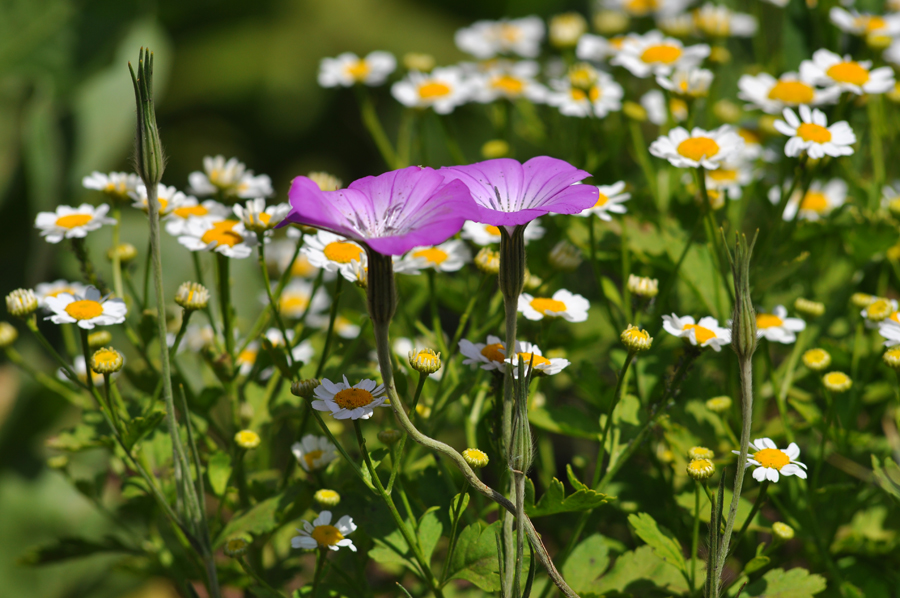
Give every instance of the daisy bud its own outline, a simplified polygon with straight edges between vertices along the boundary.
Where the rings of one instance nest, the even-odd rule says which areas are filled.
[[[735,292],[735,302],[732,321],[732,346],[739,359],[743,361],[750,360],[757,347],[757,333],[756,316],[750,295],[749,270],[750,259],[756,240],[755,236],[749,246],[745,236],[736,237],[734,252],[728,251],[728,255],[733,273]]]
[[[230,538],[226,543],[224,547],[224,551],[227,556],[236,558],[244,554],[247,550],[249,548],[250,542],[246,537],[238,536],[239,537]]]
[[[813,301],[800,297],[795,300],[794,305],[795,310],[799,313],[810,318],[818,317],[824,314],[825,308],[823,303]]]
[[[131,243],[122,243],[114,247],[109,248],[107,252],[107,256],[110,262],[117,256],[121,264],[126,264],[137,258],[137,250]]]
[[[888,349],[882,356],[884,363],[893,369],[900,370],[900,347]]]
[[[475,448],[467,448],[462,452],[462,456],[469,466],[475,469],[482,468],[488,465],[489,462],[489,458],[487,454],[480,450]]]
[[[423,374],[430,375],[441,369],[441,363],[440,354],[429,348],[419,350],[415,348],[408,353],[408,358],[410,366],[417,371]]]
[[[31,289],[18,289],[11,292],[6,298],[6,304],[8,312],[12,315],[23,319],[28,317],[37,311],[39,306],[37,298]]]
[[[889,300],[882,298],[877,298],[865,308],[863,313],[863,317],[873,322],[879,322],[888,318],[894,312],[893,305]]]
[[[712,46],[708,60],[711,62],[717,64],[726,64],[730,62],[732,58],[732,56],[729,50],[723,46]]]
[[[334,191],[342,188],[342,180],[328,173],[322,172],[311,172],[306,176],[317,184],[322,191]]]
[[[822,380],[825,387],[832,392],[837,393],[842,393],[850,389],[852,385],[852,381],[849,376],[842,372],[838,371],[834,371],[828,373],[823,376]]]
[[[704,481],[710,478],[715,473],[715,467],[712,461],[708,459],[692,459],[686,468],[687,475],[697,481]]]
[[[569,12],[552,17],[549,24],[549,37],[550,43],[558,48],[570,48],[576,46],[580,37],[587,31],[587,23],[584,17],[580,14],[576,12]]]
[[[318,489],[313,496],[314,500],[324,507],[333,507],[338,505],[341,499],[339,493],[333,490],[327,489]]]
[[[487,247],[484,247],[479,251],[474,260],[477,267],[482,271],[488,274],[495,275],[499,273],[500,262],[499,253]]]
[[[407,70],[419,71],[424,73],[432,70],[436,63],[434,56],[424,53],[407,52],[402,58],[402,63]]]
[[[627,284],[627,288],[632,295],[643,298],[654,298],[658,293],[658,279],[637,276],[630,274]]]
[[[308,399],[312,398],[314,391],[321,383],[318,379],[303,379],[292,383],[290,390],[293,395],[303,398]]]
[[[399,430],[393,429],[386,429],[378,432],[377,436],[380,442],[386,445],[390,446],[394,444],[402,438],[402,434]]]
[[[562,240],[553,247],[548,257],[550,265],[557,270],[568,271],[575,271],[582,262],[582,257],[579,249],[566,240]]]
[[[630,324],[627,329],[621,333],[620,339],[631,352],[636,352],[648,350],[651,346],[653,339],[650,337],[648,332]]]
[[[504,140],[496,139],[487,141],[481,148],[481,155],[486,159],[494,159],[508,156],[510,152],[510,145]]]
[[[721,396],[712,398],[706,401],[705,405],[707,409],[715,413],[720,414],[727,412],[732,407],[732,399],[727,396]]]
[[[776,522],[772,524],[772,535],[782,541],[787,541],[792,539],[795,534],[794,529],[790,526],[781,522]]]
[[[648,116],[646,109],[638,103],[631,101],[625,101],[622,106],[622,110],[626,117],[639,122],[643,122],[647,120]]]
[[[60,470],[64,469],[68,466],[69,462],[69,457],[66,455],[57,455],[50,457],[47,461],[47,465],[52,469]]]
[[[876,301],[878,297],[864,293],[855,293],[851,296],[850,301],[853,306],[861,309],[867,307]]]
[[[624,32],[629,28],[630,20],[629,15],[623,11],[613,10],[600,10],[594,16],[593,21],[593,25],[596,31],[601,34],[606,36],[618,34]]]
[[[175,302],[184,309],[189,311],[205,309],[207,307],[209,299],[209,292],[203,285],[193,282],[185,282],[178,288],[175,298]]]
[[[829,353],[823,349],[819,348],[814,348],[805,352],[802,357],[802,361],[807,368],[813,371],[821,371],[828,367],[831,363],[831,357]]]
[[[896,103],[900,103],[900,83],[895,83],[894,87],[885,93],[889,100]]]
[[[165,161],[157,127],[153,96],[152,78],[153,74],[153,54],[148,50],[141,49],[136,75],[129,62],[129,68],[133,82],[137,107],[137,122],[135,142],[135,168],[148,190],[157,186],[161,180],[165,165]]]
[[[355,278],[353,282],[357,287],[365,290],[368,286],[368,269],[361,262],[354,260],[351,264],[351,268]]]
[[[107,375],[120,371],[124,364],[124,356],[116,350],[108,347],[109,348],[102,348],[94,352],[91,358],[90,364],[91,370],[99,374]]]
[[[88,344],[91,349],[98,349],[113,342],[111,333],[105,330],[99,330],[88,334]]]
[[[714,104],[713,111],[716,117],[723,122],[730,124],[734,124],[738,122],[742,115],[742,109],[736,104],[728,100],[720,100]]]
[[[886,49],[893,43],[893,38],[890,36],[878,31],[874,31],[867,34],[866,39],[866,43],[872,50],[881,51]]]
[[[710,460],[714,458],[714,452],[706,447],[696,446],[689,449],[688,454],[689,459],[694,460],[703,459]]]
[[[247,450],[255,448],[259,445],[261,440],[258,434],[250,430],[241,430],[234,437],[236,444],[241,448]]]
[[[6,348],[12,345],[17,340],[18,334],[17,329],[7,322],[3,321],[0,324],[0,348]]]

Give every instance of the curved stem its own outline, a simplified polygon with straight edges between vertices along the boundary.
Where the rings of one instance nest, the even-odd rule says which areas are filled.
[[[764,503],[766,498],[768,488],[770,483],[768,479],[762,483],[758,494],[751,510],[747,518],[735,538],[731,546],[732,551],[736,547],[749,527],[751,522],[758,512]]]
[[[327,549],[319,547],[317,551],[316,567],[312,584],[311,598],[316,598],[319,585],[321,581],[327,554]]]
[[[118,249],[120,240],[121,206],[116,202],[112,208],[112,216],[115,221],[112,233],[112,266],[114,290],[117,297],[124,299],[124,295],[122,274],[121,261]]]
[[[315,374],[315,378],[319,378],[323,372],[328,356],[333,339],[333,332],[342,290],[343,276],[339,274],[336,279],[335,293],[332,302],[325,342],[323,349],[321,358]],[[313,300],[313,295],[310,295],[310,306]]]
[[[270,310],[282,335],[287,362],[291,366],[293,366],[293,358],[291,348],[291,343],[288,337],[287,330],[281,317],[277,301],[273,294],[271,285],[265,260],[265,232],[257,232],[258,246],[258,262],[263,276],[264,284],[269,302]]]
[[[220,253],[216,253],[218,281],[219,301],[223,326],[224,341],[226,352],[233,362],[235,356],[234,349],[233,312],[231,300],[230,277],[230,258]]]

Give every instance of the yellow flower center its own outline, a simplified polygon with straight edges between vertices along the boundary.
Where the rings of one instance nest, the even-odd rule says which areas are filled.
[[[774,327],[783,326],[783,320],[777,316],[773,314],[757,314],[756,318],[757,328],[761,328],[764,329]]]
[[[430,264],[435,265],[439,265],[448,259],[448,253],[438,248],[430,248],[416,251],[411,255],[415,258],[423,258]]]
[[[864,29],[866,33],[882,29],[886,27],[886,22],[884,18],[877,16],[861,16],[856,18],[856,26]]]
[[[493,225],[487,225],[484,229],[487,233],[493,236],[499,236],[501,235],[500,231],[498,227]]]
[[[719,145],[712,139],[707,137],[700,136],[689,138],[681,142],[677,148],[677,152],[681,155],[691,160],[696,161],[715,156],[719,151]]]
[[[238,223],[236,220],[224,220],[219,222],[214,223],[213,228],[203,234],[201,238],[202,242],[208,244],[215,242],[218,245],[225,245],[229,247],[233,247],[243,241],[243,237],[232,230]]]
[[[627,12],[637,16],[642,16],[647,14],[656,10],[659,4],[659,0],[629,0],[624,6]]]
[[[868,306],[866,312],[869,319],[880,321],[888,317],[892,310],[891,304],[886,299],[878,299]]]
[[[93,217],[91,214],[72,214],[70,215],[62,216],[56,220],[56,226],[68,229],[72,229],[76,227],[85,225],[91,221]]]
[[[826,128],[820,125],[812,123],[802,123],[797,129],[796,134],[805,141],[817,143],[825,143],[831,141],[832,137],[831,132]]]
[[[124,196],[127,192],[126,184],[123,182],[116,183],[111,181],[104,186],[104,192],[110,194],[122,195]]]
[[[768,94],[769,99],[780,101],[790,104],[808,104],[812,102],[814,98],[814,89],[809,85],[798,81],[788,80],[783,81],[778,81],[770,90]]]
[[[312,274],[315,269],[304,255],[300,255],[294,262],[290,272],[292,276],[306,277]]]
[[[497,34],[500,39],[508,43],[513,43],[519,40],[521,36],[521,30],[516,26],[504,23],[499,25],[497,30]]]
[[[592,68],[583,66],[574,68],[569,71],[569,79],[572,86],[584,89],[592,85],[596,78],[596,71]]]
[[[305,310],[309,301],[308,297],[297,294],[291,294],[289,295],[283,295],[279,302],[280,311],[284,314],[297,314],[303,310]]]
[[[491,86],[508,95],[520,95],[524,89],[524,82],[517,78],[507,74],[494,77],[491,81]]]
[[[249,430],[241,430],[238,434],[236,439],[239,445],[254,445],[258,443],[260,439],[258,435],[254,432]]]
[[[641,60],[646,63],[654,63],[671,64],[678,60],[682,54],[682,49],[675,45],[671,44],[661,44],[650,46],[641,54]]]
[[[504,350],[502,344],[498,343],[486,345],[481,351],[481,354],[489,360],[500,363],[504,362],[505,358]]]
[[[587,94],[582,89],[576,88],[572,88],[570,92],[571,98],[575,101],[579,102],[587,99]]]
[[[736,133],[748,144],[752,144],[759,145],[761,141],[760,137],[754,132],[744,128],[739,128]]]
[[[604,194],[603,193],[599,193],[598,199],[594,206],[595,208],[604,206],[608,201],[608,197]]]
[[[315,462],[323,456],[324,451],[320,450],[314,450],[304,454],[303,458],[307,466],[307,468],[311,470],[315,468]]]
[[[116,363],[119,359],[119,355],[116,351],[104,348],[96,351],[92,357],[92,360],[99,365],[106,365],[110,366]]]
[[[707,171],[706,176],[710,178],[711,180],[719,183],[732,182],[736,181],[738,177],[738,170],[734,169],[719,168],[719,169]]]
[[[824,212],[829,206],[827,198],[824,193],[816,191],[808,191],[802,201],[800,207],[801,210],[805,210],[814,211],[818,213]]]
[[[566,311],[566,306],[564,302],[548,298],[535,298],[530,303],[531,307],[543,315],[548,315],[547,311],[557,313]]]
[[[773,449],[767,448],[761,450],[754,454],[753,458],[764,467],[780,470],[786,465],[790,464],[790,458],[785,452],[778,449]]]
[[[338,241],[327,244],[323,250],[324,255],[330,260],[342,264],[346,264],[352,261],[360,261],[363,250],[359,246],[353,243]]]
[[[257,355],[258,351],[255,349],[248,349],[241,351],[236,360],[239,365],[247,364],[251,365],[255,362]]]
[[[704,474],[708,472],[711,467],[714,467],[711,461],[704,458],[698,459],[692,459],[688,466],[688,467],[692,472]]]
[[[103,309],[101,303],[91,300],[81,300],[70,303],[65,307],[65,311],[72,317],[77,320],[88,320],[102,315]]]
[[[550,365],[550,360],[540,355],[524,352],[520,352],[516,355],[518,355],[519,359],[523,361],[526,365],[531,363],[536,367],[543,365]]]
[[[685,324],[682,330],[693,330],[697,343],[702,344],[711,339],[716,338],[716,333],[707,328],[693,324]]]
[[[371,403],[373,399],[373,395],[369,391],[358,388],[349,388],[340,391],[334,395],[334,400],[336,404],[345,409],[353,409],[365,406]]]
[[[816,365],[821,364],[830,359],[830,355],[825,351],[821,349],[811,349],[805,353],[803,357],[806,361],[812,365]]]
[[[207,215],[209,212],[206,208],[201,205],[197,205],[195,206],[189,206],[178,208],[173,211],[174,215],[181,218],[186,219],[190,217],[198,217]]]
[[[369,74],[370,68],[365,60],[358,60],[355,62],[350,64],[345,67],[346,73],[356,81],[361,81]]]
[[[327,547],[335,545],[344,538],[343,534],[335,527],[330,525],[318,525],[310,535],[320,546]]]
[[[70,288],[63,288],[56,291],[51,292],[46,294],[45,297],[57,297],[61,294],[65,293],[69,294],[74,295],[75,293],[74,289]]]
[[[842,386],[846,384],[850,381],[849,377],[843,372],[830,372],[824,376],[824,382],[829,386]]]
[[[870,76],[868,70],[855,61],[841,62],[832,66],[827,69],[826,74],[835,81],[839,83],[847,83],[860,86],[869,81]]]
[[[439,98],[450,94],[452,90],[449,86],[443,83],[434,81],[421,84],[418,88],[418,92],[421,99],[428,100]]]

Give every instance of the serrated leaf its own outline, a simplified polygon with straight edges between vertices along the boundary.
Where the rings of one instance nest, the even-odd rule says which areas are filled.
[[[643,546],[619,556],[608,573],[591,584],[590,594],[605,595],[615,591],[633,597],[658,596],[661,590],[668,593],[677,595],[685,593],[688,589],[682,573],[674,566],[660,559],[650,546]],[[703,579],[704,574],[701,562],[698,566],[698,579]]]
[[[775,569],[768,572],[760,579],[746,586],[742,596],[765,598],[810,598],[826,588],[826,583],[825,579],[802,568],[795,568],[788,571],[781,569]]]
[[[769,564],[771,560],[769,557],[761,555],[757,555],[748,562],[745,566],[743,572],[746,576],[750,574],[764,568]]]
[[[228,453],[221,451],[217,451],[210,456],[207,466],[207,473],[211,489],[216,496],[221,496],[225,493],[232,470],[231,457]]]
[[[441,536],[443,526],[438,517],[436,512],[439,507],[431,507],[419,520],[417,531],[417,537],[419,545],[427,562],[430,562],[431,557],[436,546]]]
[[[562,573],[567,582],[576,592],[583,593],[590,591],[592,582],[604,572],[609,564],[609,547],[602,535],[598,534],[593,534],[577,545],[565,562],[562,568]]]
[[[581,482],[577,477],[572,469],[571,464],[567,464],[566,467],[567,477],[570,483],[576,491],[579,490],[586,490],[590,488],[587,485]]]
[[[659,528],[654,518],[647,513],[629,514],[628,521],[640,538],[650,546],[659,557],[686,573],[686,567],[681,545],[670,533]]]
[[[117,539],[111,536],[107,536],[100,540],[91,540],[69,537],[60,539],[50,544],[33,548],[19,560],[20,564],[34,566],[56,563],[75,558],[81,558],[101,553],[111,553],[109,552],[136,554],[140,552],[124,545]]]
[[[124,420],[125,431],[122,435],[122,441],[129,450],[138,442],[157,427],[165,417],[165,411],[153,411],[145,417],[138,416],[133,418],[130,422]]]
[[[57,450],[73,452],[78,452],[94,448],[105,446],[109,444],[103,437],[99,436],[95,427],[82,423],[77,425],[72,429],[61,433],[56,436],[49,438],[46,442],[47,446]]]
[[[584,411],[574,406],[563,405],[565,406],[549,406],[542,408],[530,409],[529,414],[529,421],[533,426],[555,433],[575,437],[597,440],[601,437],[602,431],[598,418],[586,415]]]
[[[369,552],[369,557],[379,563],[399,565],[407,568],[412,571],[417,575],[423,575],[418,566],[414,562],[414,558],[405,539],[399,529],[395,529],[386,536],[382,538],[373,538],[375,545]]]
[[[493,592],[500,589],[499,563],[496,546],[496,536],[501,529],[499,521],[489,525],[478,522],[469,525],[460,533],[455,550],[447,571],[447,580],[456,579],[464,579],[474,584],[486,592]]]
[[[565,490],[561,481],[555,478],[552,479],[550,486],[537,503],[534,502],[535,492],[533,482],[526,478],[525,491],[525,507],[527,515],[533,518],[567,512],[578,512],[592,509],[607,502],[607,495],[595,491],[586,487],[583,487],[565,497]]]

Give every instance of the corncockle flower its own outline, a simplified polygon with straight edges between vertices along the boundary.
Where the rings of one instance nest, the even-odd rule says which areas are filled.
[[[246,166],[235,158],[230,158],[227,162],[223,156],[219,155],[214,157],[203,157],[204,172],[197,171],[190,173],[189,178],[190,192],[200,196],[210,196],[220,192],[227,197],[236,197],[248,199],[259,197],[267,197],[273,194],[271,179],[266,175],[255,176],[252,171],[246,169]]]
[[[518,300],[518,310],[523,313],[524,317],[530,320],[540,320],[546,317],[561,317],[570,322],[581,322],[587,320],[590,303],[582,296],[562,289],[555,292],[551,298],[541,297],[534,297],[526,293],[520,294]]]
[[[292,538],[291,543],[292,547],[313,550],[317,548],[325,548],[336,551],[341,547],[348,547],[353,553],[357,550],[352,541],[345,537],[358,529],[351,517],[345,515],[338,520],[335,525],[331,525],[332,515],[330,511],[321,511],[317,518],[311,524],[307,521],[302,521],[303,529],[297,529],[300,535]]]
[[[664,36],[662,32],[654,30],[642,35],[631,34],[623,44],[621,50],[610,60],[610,64],[624,67],[637,77],[645,78],[651,75],[668,75],[674,70],[681,68],[689,68],[699,65],[710,53],[710,47],[704,43],[686,47],[677,39]]]
[[[233,209],[234,213],[241,221],[246,229],[257,233],[270,231],[278,225],[285,217],[290,210],[290,204],[279,204],[266,207],[265,199],[261,198],[256,198],[246,202],[245,207],[237,203]]]
[[[752,475],[754,479],[760,482],[767,481],[778,483],[780,475],[788,476],[795,475],[803,479],[807,479],[806,465],[796,460],[800,453],[799,447],[793,442],[784,450],[778,449],[776,444],[769,437],[756,440],[750,444],[752,450],[756,451],[752,456],[748,455],[745,467],[757,466]],[[739,456],[741,451],[731,451]]]
[[[463,226],[460,236],[480,246],[485,246],[500,242],[501,238],[501,233],[499,227],[493,225],[467,221]],[[524,241],[526,245],[531,241],[540,239],[545,235],[545,230],[540,223],[540,219],[535,219],[526,226],[524,233]]]
[[[104,326],[123,323],[127,312],[126,304],[122,299],[103,297],[95,287],[89,286],[85,290],[83,295],[73,295],[67,292],[44,299],[44,305],[54,314],[45,318],[57,324],[75,323],[82,329],[90,330],[97,326]]]
[[[612,220],[611,214],[623,214],[628,212],[623,204],[631,198],[631,194],[624,191],[626,185],[624,181],[620,181],[610,185],[602,185],[598,186],[599,195],[597,200],[593,206],[576,215],[586,217],[596,214],[601,220],[608,221]]]
[[[551,80],[550,84],[553,90],[546,98],[547,104],[557,107],[563,115],[583,118],[593,116],[601,118],[611,112],[620,110],[624,92],[621,86],[607,73],[596,70],[585,64],[575,66],[567,78]],[[590,73],[587,77],[581,76],[580,72]]]
[[[160,184],[157,189],[158,210],[160,217],[166,216],[184,204],[184,202],[190,199],[197,199],[186,195],[182,192],[177,190],[174,186],[168,186]],[[128,193],[134,200],[132,207],[140,209],[146,213],[149,213],[148,200],[146,187],[142,184],[139,184],[135,191]]]
[[[391,92],[395,99],[405,106],[413,108],[433,108],[437,114],[450,114],[456,107],[465,103],[469,100],[472,94],[472,85],[464,75],[463,71],[457,67],[438,67],[427,74],[414,71],[409,72],[405,78],[394,83],[391,88]]]
[[[487,343],[474,343],[466,339],[459,340],[459,351],[465,358],[462,363],[465,365],[469,365],[489,371],[498,371],[502,372],[505,370],[506,350],[506,345],[499,337],[492,335],[487,335]],[[516,345],[517,353],[521,346],[517,340]]]
[[[212,199],[201,202],[193,196],[186,196],[178,207],[170,211],[164,219],[166,232],[176,237],[186,233],[188,221],[194,218],[207,218],[215,220],[221,220],[228,217],[230,210],[222,204]]]
[[[716,319],[708,316],[700,319],[697,324],[692,316],[684,316],[680,317],[673,313],[671,316],[663,315],[663,328],[672,335],[678,337],[695,346],[710,347],[716,352],[720,352],[722,347],[731,343],[731,329],[720,327]]]
[[[314,394],[317,400],[312,401],[311,406],[318,411],[329,411],[335,419],[370,419],[376,407],[386,406],[385,387],[372,380],[365,379],[351,386],[345,374],[342,382],[332,382],[327,379],[323,379],[320,386],[315,389]]]
[[[256,235],[249,233],[240,221],[232,219],[225,219],[215,220],[207,218],[190,218],[187,223],[183,235],[178,237],[179,243],[192,251],[213,251],[231,258],[242,259],[251,255],[254,247],[258,244]]]
[[[758,23],[756,18],[747,14],[734,12],[725,6],[715,5],[711,3],[707,3],[700,8],[693,11],[694,24],[699,31],[711,37],[751,37],[756,34]]]
[[[842,179],[833,179],[825,183],[818,181],[813,181],[805,195],[801,198],[802,190],[796,189],[789,199],[785,207],[783,218],[786,222],[792,220],[796,217],[802,220],[817,221],[826,216],[845,203],[848,192],[848,184]],[[768,195],[770,201],[776,205],[780,202],[782,189],[776,185],[770,189]]]
[[[504,361],[512,365],[513,376],[518,377],[518,365],[520,361],[525,365],[524,370],[526,377],[529,372],[529,367],[534,367],[534,374],[554,375],[566,368],[570,363],[567,359],[561,358],[550,358],[544,357],[539,347],[535,344],[524,342],[517,342],[516,352]]]
[[[409,274],[418,274],[421,270],[431,268],[443,272],[455,272],[459,270],[467,263],[472,261],[471,252],[463,241],[454,239],[436,246],[414,248],[404,256],[396,266],[396,270]]]
[[[767,73],[760,73],[756,75],[742,75],[738,81],[738,98],[750,102],[749,109],[760,109],[769,114],[780,114],[785,107],[794,107],[802,105],[809,105],[814,106],[836,102],[840,94],[840,89],[833,87],[824,90],[816,87],[810,82],[803,79],[796,73],[785,73],[777,79]]]
[[[688,113],[688,108],[686,102],[680,98],[674,97],[670,98],[667,104],[665,95],[660,91],[655,89],[647,92],[640,99],[640,105],[646,112],[646,119],[659,126],[666,124],[670,111],[674,122],[683,122],[687,119]]]
[[[855,61],[848,55],[843,57],[826,49],[819,49],[813,55],[812,60],[804,60],[800,66],[801,77],[815,84],[823,86],[836,86],[842,91],[846,91],[857,95],[885,93],[893,88],[895,83],[893,71],[890,67],[871,68],[871,61]]]
[[[491,64],[487,71],[476,74],[470,80],[471,97],[475,102],[488,103],[500,99],[515,100],[519,98],[524,98],[534,103],[543,103],[547,96],[548,90],[535,80],[540,68],[537,62],[527,60],[515,62],[500,61],[495,64]]]
[[[738,155],[744,143],[742,138],[728,125],[724,125],[716,129],[708,131],[695,127],[690,133],[682,127],[677,127],[671,130],[668,134],[657,139],[649,146],[649,152],[656,157],[667,159],[674,166],[682,168],[690,168],[703,167],[710,171],[719,168],[723,162]]]
[[[900,35],[900,14],[877,15],[869,13],[861,13],[855,10],[848,11],[838,7],[832,7],[829,13],[830,21],[843,31],[860,36],[864,36],[874,33],[880,33],[890,36]]]
[[[58,243],[64,239],[83,238],[90,232],[98,229],[104,225],[117,223],[115,219],[106,216],[110,206],[105,204],[95,207],[88,204],[82,204],[76,208],[68,206],[58,206],[54,212],[41,212],[37,214],[34,227],[40,229],[40,235],[50,243]]]
[[[82,180],[83,188],[101,191],[108,196],[114,201],[125,201],[129,197],[130,193],[136,191],[137,187],[141,182],[139,176],[134,173],[114,172],[106,174],[95,171],[88,176],[85,176]]]
[[[83,296],[86,290],[86,286],[79,282],[70,282],[61,279],[48,283],[40,283],[35,286],[34,292],[38,300],[40,306],[45,309],[49,309],[46,303],[46,299],[58,296],[65,293],[75,296]]]
[[[796,333],[806,329],[806,324],[802,319],[787,317],[787,310],[783,305],[777,305],[771,313],[757,312],[756,319],[757,335],[770,341],[786,344],[793,343],[796,339]]]
[[[459,49],[480,59],[489,59],[501,54],[514,54],[526,58],[536,58],[540,52],[540,45],[545,33],[545,26],[542,19],[535,16],[516,19],[503,19],[496,21],[481,20],[455,32],[454,40]]]
[[[790,137],[785,147],[785,155],[792,157],[798,156],[804,151],[813,159],[819,159],[827,155],[834,157],[851,155],[855,152],[852,146],[857,140],[855,134],[846,121],[840,121],[829,126],[825,114],[817,109],[811,109],[805,105],[799,106],[800,120],[790,108],[785,108],[783,112],[784,121],[776,119],[774,126],[779,132]]]
[[[708,96],[710,86],[714,77],[711,70],[700,68],[692,68],[688,69],[679,69],[667,76],[660,75],[655,78],[658,85],[674,94],[691,98],[696,98]]]
[[[300,442],[294,443],[291,447],[291,451],[304,470],[308,472],[315,471],[323,468],[339,457],[335,446],[327,437],[308,434],[303,436]]]
[[[342,53],[335,58],[323,58],[320,63],[318,78],[319,85],[326,88],[339,87],[337,86],[350,87],[359,83],[371,86],[375,86],[383,84],[391,73],[396,69],[397,63],[396,59],[391,53],[382,51],[375,51],[360,59],[356,54],[349,52]]]

